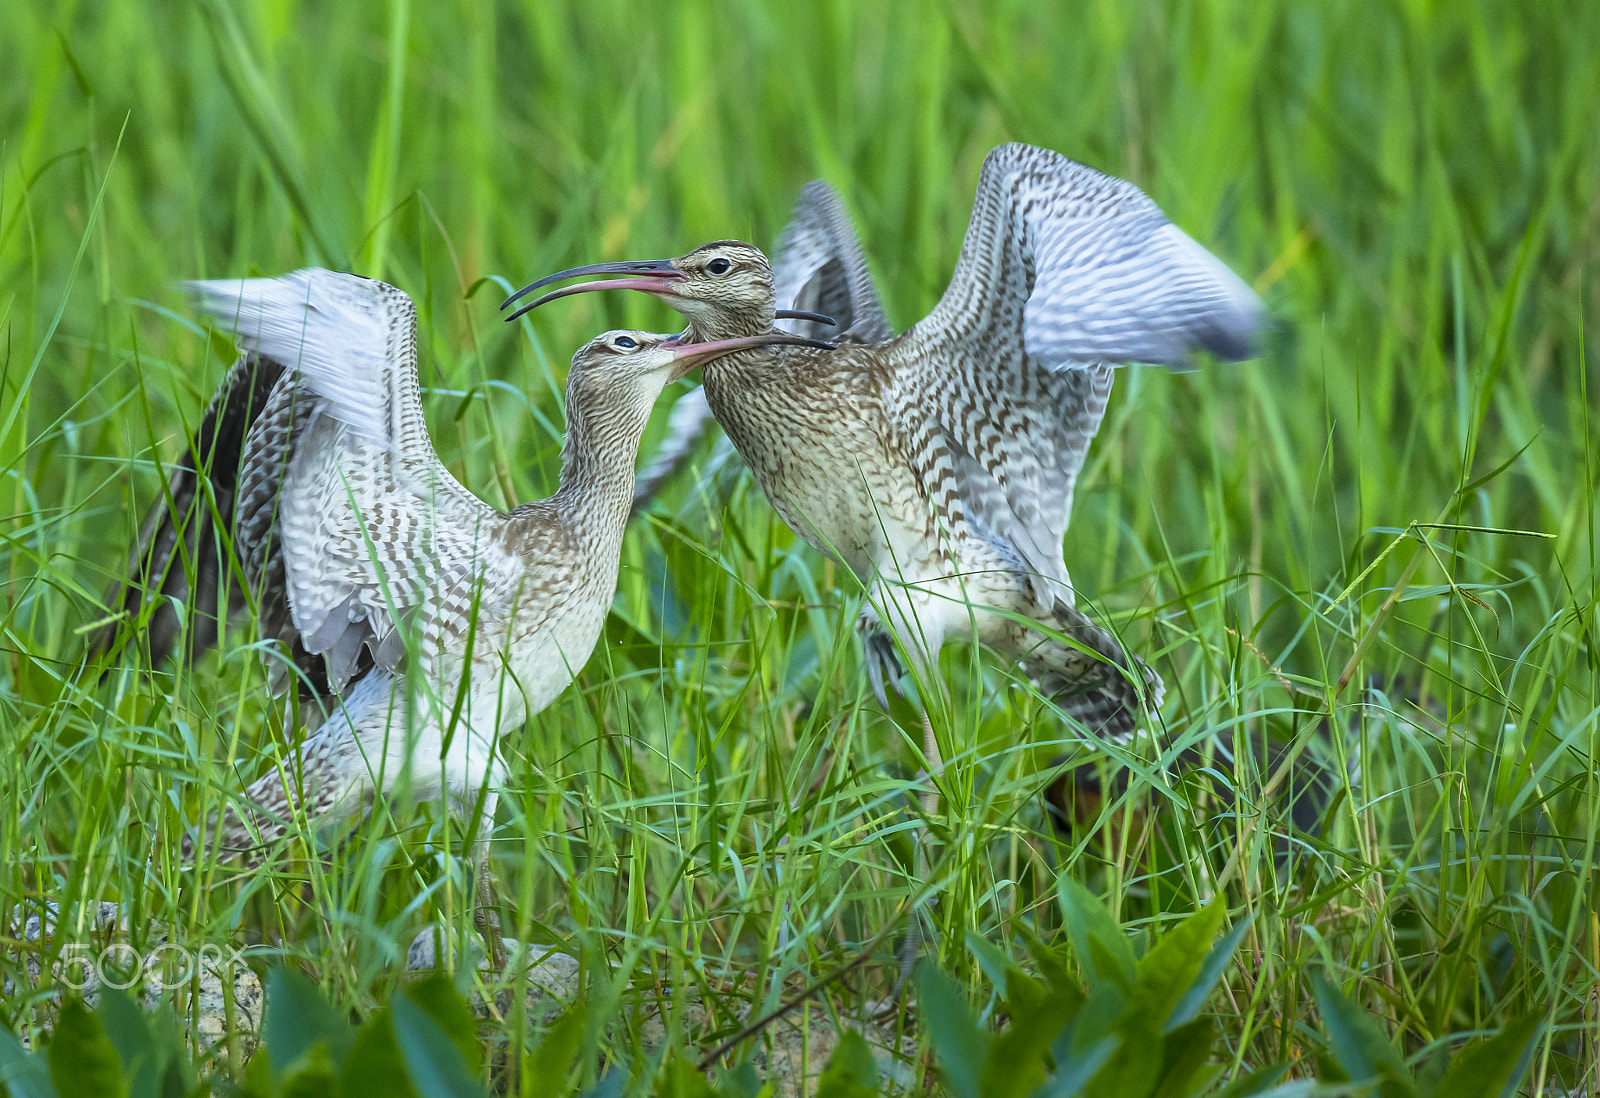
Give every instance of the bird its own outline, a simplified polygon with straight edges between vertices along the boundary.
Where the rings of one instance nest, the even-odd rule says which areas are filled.
[[[196,439],[146,523],[118,600],[123,621],[145,616],[153,661],[170,654],[182,635],[175,603],[212,601],[194,612],[184,659],[216,643],[220,624],[252,607],[260,635],[275,642],[267,678],[275,695],[297,688],[307,735],[291,759],[270,769],[208,824],[198,841],[254,861],[299,818],[316,827],[349,820],[404,784],[418,801],[446,795],[452,811],[475,824],[471,854],[477,880],[477,925],[492,929],[493,888],[486,844],[504,774],[496,743],[557,698],[589,657],[612,601],[632,495],[636,453],[653,405],[667,383],[719,355],[804,337],[777,332],[705,342],[627,329],[600,334],[575,353],[566,386],[567,427],[557,493],[503,512],[473,496],[439,461],[427,432],[417,371],[416,309],[408,294],[381,281],[307,268],[279,278],[188,282],[200,311],[235,336],[242,351],[202,419]]]
[[[599,263],[552,273],[510,296],[503,309],[551,283],[594,275],[621,275],[555,289],[509,313],[508,319],[570,294],[617,288],[650,293],[687,318],[686,339],[724,338],[773,330],[780,310],[818,310],[838,321],[833,350],[776,346],[726,356],[704,367],[702,388],[675,420],[685,437],[714,415],[782,518],[804,540],[850,567],[868,592],[857,626],[866,643],[867,670],[880,700],[904,672],[903,651],[924,681],[936,680],[938,651],[948,640],[973,638],[1017,663],[1043,694],[1089,731],[1114,741],[1127,740],[1164,696],[1160,674],[1079,609],[1062,551],[1075,482],[1105,410],[1117,364],[1143,362],[1184,369],[1201,349],[1224,361],[1252,357],[1267,318],[1261,299],[1233,271],[1176,227],[1139,188],[1043,148],[1013,143],[994,148],[981,167],[970,224],[950,284],[930,314],[898,335],[888,323],[843,203],[821,180],[806,185],[772,264],[758,248],[738,240],[712,241],[674,259]],[[923,706],[924,753],[931,773],[941,767],[939,744]],[[803,318],[790,330],[815,336],[822,323]]]

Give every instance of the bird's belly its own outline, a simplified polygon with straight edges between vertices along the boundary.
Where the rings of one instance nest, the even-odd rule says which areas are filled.
[[[1039,619],[1049,608],[1040,602],[1039,589],[1026,566],[994,545],[963,530],[951,531],[934,524],[920,533],[904,527],[899,537],[889,538],[868,592],[869,604],[858,627],[868,632],[888,626],[912,647],[934,656],[945,641],[969,640],[992,644],[1015,628],[1012,614]],[[1049,599],[1062,598],[1071,603],[1071,589],[1052,583],[1045,589]]]
[[[387,773],[393,777],[383,783],[385,793],[402,772],[408,774],[414,797],[428,799],[447,789],[456,800],[473,800],[486,782],[492,787],[501,785],[498,740],[519,731],[529,718],[556,700],[588,659],[597,640],[610,602],[593,591],[567,601],[568,610],[559,617],[529,624],[527,630],[493,631],[477,636],[472,660],[441,661],[431,674],[412,676],[409,716],[404,705],[396,704],[385,726],[368,739],[381,735]]]
[[[815,548],[849,566],[864,583],[892,555],[896,555],[895,542],[904,540],[908,515],[921,524],[925,507],[918,502],[915,486],[879,447],[830,446],[820,454],[814,448],[801,456],[777,454],[755,469],[766,496],[786,524]]]

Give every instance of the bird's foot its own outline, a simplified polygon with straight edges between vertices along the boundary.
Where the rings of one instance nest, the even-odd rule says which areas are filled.
[[[906,693],[901,686],[906,670],[896,651],[891,637],[877,628],[877,616],[869,618],[864,614],[857,627],[864,637],[864,661],[870,685],[881,706],[887,711],[891,710],[890,691],[905,699]]]
[[[934,930],[928,904],[922,903],[913,908],[905,933],[895,951],[899,967],[894,986],[887,1000],[896,1010],[903,1000],[908,983],[923,952],[924,944],[937,943],[937,936]]]
[[[503,971],[506,965],[506,956],[499,918],[499,894],[486,851],[482,851],[477,859],[477,880],[474,922],[487,947],[490,964],[495,971]]]

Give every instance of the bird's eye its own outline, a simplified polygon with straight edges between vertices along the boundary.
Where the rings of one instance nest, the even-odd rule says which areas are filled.
[[[623,335],[613,339],[613,345],[616,349],[625,350],[631,350],[638,347],[638,342],[630,336]]]
[[[718,257],[712,260],[707,264],[706,269],[709,273],[719,276],[727,273],[731,268],[732,264],[725,258]]]

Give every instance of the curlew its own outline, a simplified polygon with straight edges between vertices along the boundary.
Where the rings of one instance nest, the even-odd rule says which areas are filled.
[[[991,151],[980,172],[973,212],[951,282],[934,311],[898,336],[885,319],[858,243],[837,195],[822,181],[808,184],[780,244],[775,271],[758,249],[739,241],[714,241],[673,260],[594,264],[551,274],[512,296],[506,305],[550,283],[582,275],[623,275],[553,290],[510,315],[571,294],[620,287],[652,294],[688,318],[687,339],[724,338],[772,330],[777,308],[822,310],[840,321],[835,349],[768,348],[722,357],[703,371],[703,399],[673,416],[684,436],[713,412],[783,519],[806,541],[849,566],[867,588],[867,605],[858,620],[876,693],[903,672],[890,631],[926,681],[936,681],[938,650],[949,639],[972,638],[1016,661],[1042,692],[1085,727],[1110,739],[1125,739],[1163,694],[1160,676],[1078,609],[1062,552],[1075,481],[1106,407],[1116,364],[1144,362],[1182,368],[1197,349],[1231,361],[1249,356],[1265,317],[1259,298],[1236,275],[1178,228],[1138,188],[1040,148],[1010,143]],[[924,707],[925,754],[931,771],[941,766],[938,744]]]
[[[378,281],[318,270],[304,270],[280,278],[190,283],[200,309],[236,336],[243,351],[206,413],[193,448],[172,476],[168,497],[147,520],[121,600],[126,616],[136,619],[153,592],[168,596],[149,608],[148,636],[154,660],[170,652],[180,635],[174,599],[192,604],[194,626],[185,656],[215,643],[218,623],[252,603],[260,635],[277,642],[267,675],[275,694],[296,685],[309,734],[293,757],[248,787],[241,804],[212,818],[201,841],[253,858],[300,820],[317,827],[354,817],[404,784],[418,801],[446,795],[453,810],[473,822],[480,927],[491,926],[487,840],[503,775],[496,742],[558,697],[590,655],[612,600],[632,494],[637,447],[654,403],[667,382],[722,354],[802,337],[776,332],[698,343],[636,331],[608,331],[576,352],[567,381],[567,429],[557,493],[502,513],[472,495],[441,465],[426,431],[418,384],[414,304],[404,292]]]

